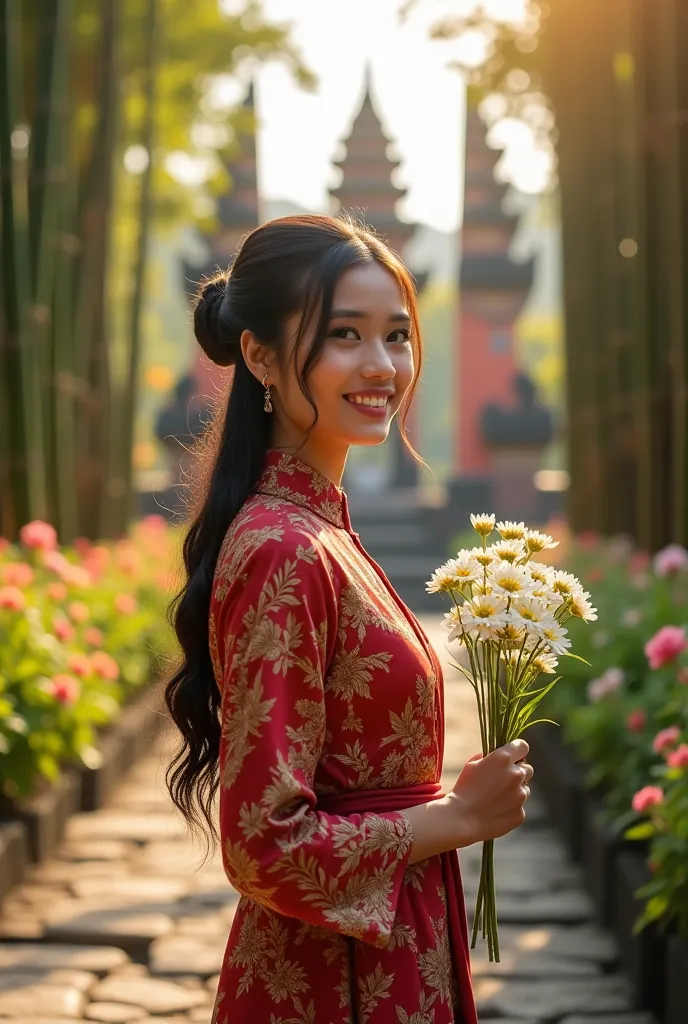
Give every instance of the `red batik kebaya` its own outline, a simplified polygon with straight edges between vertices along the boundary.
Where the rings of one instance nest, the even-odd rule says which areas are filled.
[[[471,983],[463,897],[456,851],[407,866],[414,834],[401,809],[439,797],[444,734],[442,669],[426,635],[352,532],[345,493],[295,457],[269,451],[260,483],[230,528],[216,567],[210,618],[211,652],[222,699],[220,822],[223,863],[230,882],[241,893],[221,970],[213,1024],[477,1024]]]

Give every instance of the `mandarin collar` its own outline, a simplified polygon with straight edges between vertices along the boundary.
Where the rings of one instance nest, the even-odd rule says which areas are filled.
[[[255,487],[257,493],[277,497],[310,510],[336,527],[345,529],[351,532],[351,525],[346,494],[329,479],[296,457],[270,448],[267,452],[263,471]]]

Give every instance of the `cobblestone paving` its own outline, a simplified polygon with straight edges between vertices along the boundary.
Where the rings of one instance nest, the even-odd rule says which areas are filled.
[[[202,853],[186,837],[184,825],[171,811],[162,780],[170,738],[166,737],[130,773],[106,810],[73,818],[57,857],[35,868],[25,882],[11,892],[0,909],[0,1020],[21,1024],[66,1024],[66,1019],[117,1024],[166,1024],[171,1021],[209,1024],[220,965],[237,897],[227,882],[217,856],[201,867]],[[592,925],[590,907],[579,878],[532,797],[528,824],[497,844],[502,963],[490,965],[483,950],[475,950],[474,975],[481,1020],[513,1024],[654,1024],[648,1016],[630,1011],[625,981],[616,971],[616,952],[610,937]],[[443,784],[450,788],[465,760],[479,748],[473,693],[457,673],[448,668],[446,681],[447,727]],[[476,846],[460,854],[469,909],[476,891],[480,852]],[[424,623],[445,662],[444,635],[435,618]]]

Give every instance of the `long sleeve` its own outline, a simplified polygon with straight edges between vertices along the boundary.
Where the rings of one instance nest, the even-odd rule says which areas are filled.
[[[327,669],[337,640],[337,585],[325,549],[306,531],[287,525],[249,531],[233,545],[233,555],[221,563],[216,581],[216,641],[220,656],[222,699],[222,731],[220,757],[220,827],[224,868],[232,885],[242,894],[279,913],[383,948],[389,941],[413,839],[410,821],[400,812],[334,815],[315,810],[314,776],[326,734],[325,690]]]

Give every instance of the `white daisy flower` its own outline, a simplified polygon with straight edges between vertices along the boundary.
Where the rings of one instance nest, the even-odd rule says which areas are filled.
[[[522,542],[513,540],[503,540],[492,545],[489,550],[499,559],[511,563],[516,562],[525,555],[524,547]]]
[[[511,602],[510,619],[517,624],[525,627],[529,635],[538,640],[544,637],[543,629],[558,626],[549,606],[539,599],[532,597],[520,597]]]
[[[495,515],[481,514],[476,515],[472,514],[470,516],[471,523],[474,529],[480,536],[485,537],[489,536],[493,532],[495,525]]]
[[[571,642],[567,635],[567,630],[554,620],[540,624],[539,629],[540,634],[554,654],[560,655],[565,653],[567,649],[571,647]]]
[[[461,608],[461,621],[466,632],[473,634],[475,638],[484,639],[494,638],[496,631],[504,626],[508,621],[506,613],[507,600],[499,595],[477,595],[471,601],[467,601]]]
[[[531,663],[533,667],[538,673],[551,674],[555,674],[558,666],[558,661],[555,655],[551,651],[547,650],[539,654]]]
[[[493,568],[488,577],[489,583],[493,590],[508,597],[512,597],[529,593],[532,588],[532,582],[529,575],[521,566],[512,564],[508,562],[502,562]]]
[[[459,608],[454,606],[443,616],[442,626],[450,631],[450,641],[460,637],[463,631],[463,627],[461,621]]]
[[[591,595],[587,592],[583,591],[582,593],[574,597],[569,606],[569,610],[572,616],[579,618],[587,622],[598,620],[597,609],[593,607],[589,599]]]
[[[570,573],[560,570],[555,570],[552,575],[549,585],[551,589],[566,598],[582,595],[582,587],[579,580]]]
[[[528,528],[525,532],[525,543],[528,551],[532,553],[554,548],[558,546],[559,542],[554,540],[550,535]]]
[[[522,522],[518,523],[510,521],[504,521],[497,523],[496,529],[503,540],[523,540],[526,532],[525,524]]]
[[[493,549],[492,547],[485,549],[479,547],[475,547],[466,553],[472,558],[475,559],[482,568],[487,568],[495,562],[495,557],[492,553]]]
[[[521,648],[525,634],[525,628],[522,623],[520,624],[508,618],[504,626],[496,631],[496,638],[505,646],[507,650],[517,650]]]

